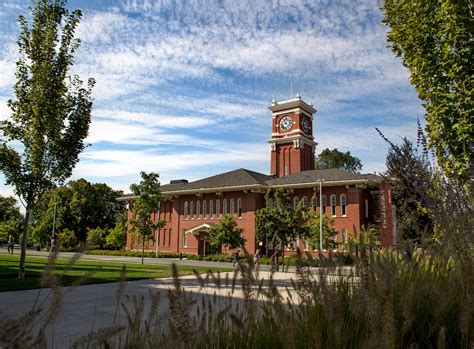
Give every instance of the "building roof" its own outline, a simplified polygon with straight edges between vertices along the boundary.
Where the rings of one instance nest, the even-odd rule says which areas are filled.
[[[358,174],[335,168],[331,169],[324,169],[303,171],[293,174],[272,179],[267,181],[267,185],[271,187],[279,186],[298,185],[305,186],[319,182],[321,180],[327,185],[341,183],[362,183],[366,182],[379,183],[380,176],[372,174]]]
[[[160,187],[163,194],[176,195],[221,191],[261,189],[280,186],[298,188],[309,187],[319,185],[319,180],[323,180],[323,186],[355,184],[370,184],[375,185],[381,183],[381,177],[373,174],[355,174],[339,169],[328,169],[304,171],[286,176],[276,178],[260,173],[241,168],[233,171],[227,172],[188,183],[165,184]],[[120,199],[124,200],[134,198],[134,194],[127,194]]]

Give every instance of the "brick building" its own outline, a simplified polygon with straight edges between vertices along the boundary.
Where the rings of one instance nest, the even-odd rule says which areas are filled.
[[[211,226],[217,224],[224,215],[229,214],[234,216],[238,225],[242,228],[247,250],[254,253],[258,246],[255,236],[255,211],[265,206],[265,193],[270,188],[282,187],[287,190],[296,204],[301,200],[310,209],[319,213],[321,209],[334,218],[334,227],[337,231],[337,242],[347,241],[348,234],[357,234],[361,226],[375,223],[376,212],[381,212],[384,218],[381,224],[381,237],[384,244],[392,244],[391,223],[391,199],[390,190],[381,186],[381,178],[372,174],[356,174],[337,169],[314,170],[314,156],[316,144],[313,135],[313,115],[316,111],[312,105],[305,102],[298,95],[295,99],[279,102],[273,101],[269,108],[272,113],[272,132],[270,141],[271,174],[267,175],[244,169],[239,169],[192,182],[184,180],[175,180],[168,184],[161,186],[161,190],[166,199],[160,206],[154,216],[167,222],[164,228],[156,232],[155,239],[146,246],[147,250],[166,252],[181,252],[189,254],[206,254],[210,249],[206,230]],[[127,247],[131,249],[140,248],[133,244],[130,234],[127,238]],[[296,242],[301,249],[312,249],[303,240]],[[133,196],[129,195],[121,199],[133,204]],[[322,183],[322,203],[319,199],[320,180]]]

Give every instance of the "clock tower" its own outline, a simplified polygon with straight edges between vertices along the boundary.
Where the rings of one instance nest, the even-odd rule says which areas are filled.
[[[272,113],[272,138],[268,140],[271,150],[271,175],[278,177],[314,169],[314,158],[315,148],[317,144],[314,140],[313,133],[313,115],[316,111],[312,104],[304,102],[298,94],[296,98],[279,102],[273,100],[269,109]]]

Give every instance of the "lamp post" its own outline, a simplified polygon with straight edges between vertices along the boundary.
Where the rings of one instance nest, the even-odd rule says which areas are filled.
[[[320,185],[319,191],[320,201],[319,199],[320,205],[320,245],[319,243],[320,251],[320,256],[322,255],[323,249],[323,224],[322,199],[322,182],[324,181],[323,179],[319,179],[318,181]]]

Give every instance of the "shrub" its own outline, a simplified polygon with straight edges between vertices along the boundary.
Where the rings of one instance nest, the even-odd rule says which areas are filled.
[[[63,250],[69,250],[75,248],[77,245],[77,239],[75,235],[74,231],[67,229],[63,229],[62,231],[57,234],[57,237],[59,244]]]
[[[94,229],[89,229],[87,233],[87,244],[91,247],[97,247],[101,249],[103,249],[104,246],[106,242],[106,239],[107,231],[99,227],[98,227]]]
[[[117,222],[114,228],[110,229],[109,234],[105,237],[107,249],[108,248],[118,250],[124,247],[126,243],[126,239],[127,231],[126,224],[125,224],[121,222]]]

